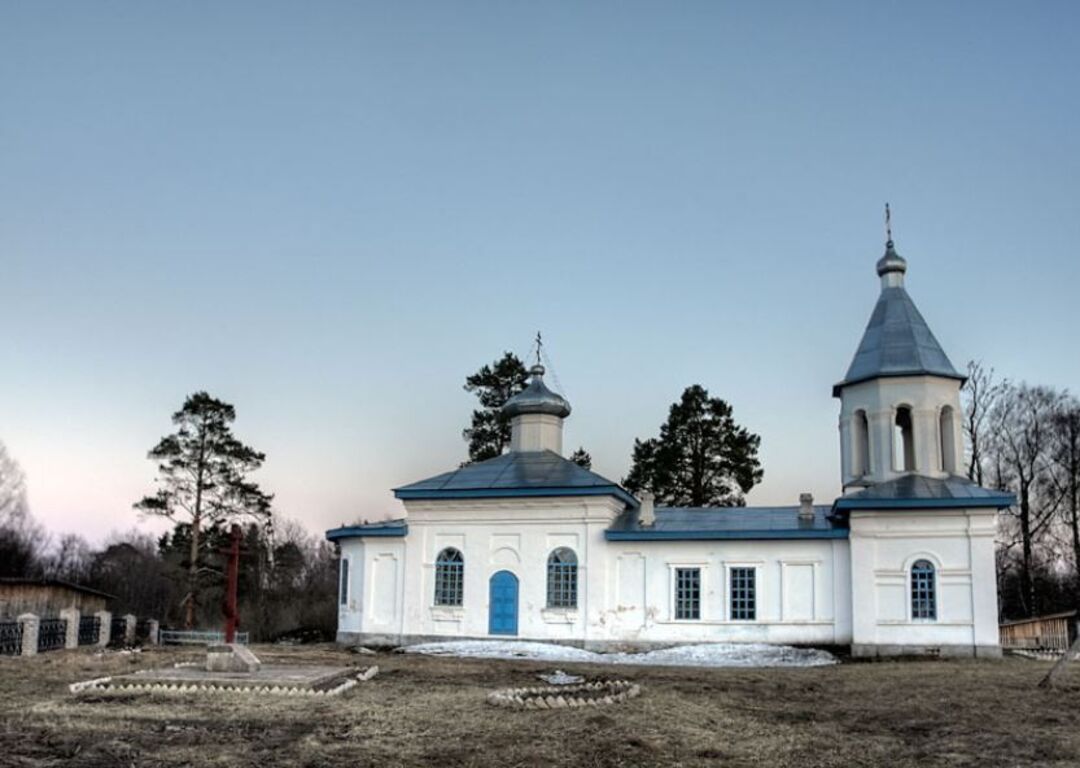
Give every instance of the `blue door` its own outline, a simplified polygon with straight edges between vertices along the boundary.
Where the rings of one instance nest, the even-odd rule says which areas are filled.
[[[490,578],[489,599],[489,634],[498,635],[516,635],[518,630],[518,580],[515,575],[507,571],[498,571]]]

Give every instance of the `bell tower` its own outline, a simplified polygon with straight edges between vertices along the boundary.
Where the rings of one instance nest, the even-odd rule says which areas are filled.
[[[845,378],[833,387],[833,394],[841,403],[839,423],[843,490],[869,486],[911,474],[940,478],[960,474],[963,464],[963,443],[961,437],[960,389],[965,379],[954,368],[903,285],[908,263],[896,250],[891,231],[890,212],[886,204],[886,251],[875,267],[881,282],[881,292]]]

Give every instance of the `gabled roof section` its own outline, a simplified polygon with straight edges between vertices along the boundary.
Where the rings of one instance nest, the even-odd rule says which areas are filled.
[[[833,505],[833,511],[894,509],[1005,508],[1015,503],[1015,497],[1009,493],[984,488],[964,478],[955,476],[943,479],[912,474],[899,477],[838,498]]]
[[[395,489],[394,495],[401,500],[428,499],[578,496],[591,495],[613,495],[632,507],[638,505],[636,499],[616,483],[586,469],[552,451],[518,452],[508,453],[488,460],[467,465],[455,470]]]
[[[831,519],[829,506],[815,506],[813,519],[803,519],[799,516],[800,506],[784,507],[658,507],[655,511],[655,524],[647,527],[640,526],[639,509],[628,510],[621,514],[605,533],[605,539],[615,541],[684,540],[745,540],[847,538],[847,528]]]
[[[915,375],[933,375],[964,381],[965,377],[957,372],[904,287],[903,285],[883,288],[852,362],[843,380],[832,388],[834,397],[838,397],[843,387],[876,378]]]

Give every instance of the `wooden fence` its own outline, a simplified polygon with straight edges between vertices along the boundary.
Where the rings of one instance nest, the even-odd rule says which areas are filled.
[[[1077,610],[1004,623],[999,626],[1000,645],[1006,649],[1020,649],[1064,652],[1075,641],[1077,634]]]

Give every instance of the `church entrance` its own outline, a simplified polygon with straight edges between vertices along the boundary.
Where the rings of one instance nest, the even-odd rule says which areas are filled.
[[[498,635],[516,635],[518,631],[518,580],[516,576],[508,571],[499,571],[492,575],[489,586],[489,634]]]

